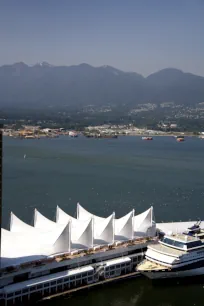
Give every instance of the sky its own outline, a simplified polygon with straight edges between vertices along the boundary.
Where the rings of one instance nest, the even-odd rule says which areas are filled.
[[[196,74],[204,76],[204,0],[54,0],[0,0],[0,65],[22,61],[30,65],[39,62],[45,61],[55,65],[74,65],[85,63],[95,66],[109,65],[125,71],[135,71],[145,76],[164,68],[172,67]]]

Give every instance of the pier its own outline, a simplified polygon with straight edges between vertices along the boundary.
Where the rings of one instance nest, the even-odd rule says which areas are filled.
[[[133,278],[141,276],[142,275],[138,272],[132,272],[125,275],[121,275],[116,277],[114,277],[110,279],[105,279],[92,284],[86,285],[69,290],[62,292],[57,293],[43,298],[40,300],[43,301],[48,300],[60,297],[61,296],[65,296],[76,292],[79,291],[87,289],[90,289],[94,287],[102,285],[106,285],[106,284],[122,280],[129,278]]]

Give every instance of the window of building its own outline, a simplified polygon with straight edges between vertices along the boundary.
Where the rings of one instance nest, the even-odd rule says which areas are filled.
[[[51,287],[52,286],[56,285],[56,281],[52,281],[51,283]]]
[[[38,289],[38,290],[42,288],[42,284],[38,284],[40,285],[37,285],[36,289]]]
[[[8,293],[7,296],[7,298],[13,297],[13,293]]]
[[[15,295],[20,295],[21,294],[21,290],[17,291],[16,290]]]

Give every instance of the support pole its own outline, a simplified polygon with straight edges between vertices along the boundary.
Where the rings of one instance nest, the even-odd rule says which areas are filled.
[[[2,220],[2,172],[3,156],[3,133],[2,128],[3,130],[3,126],[4,125],[0,124],[0,269],[1,267],[1,242],[2,244],[1,236]]]

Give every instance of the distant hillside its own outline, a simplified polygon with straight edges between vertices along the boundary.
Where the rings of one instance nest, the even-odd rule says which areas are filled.
[[[74,66],[53,66],[45,62],[33,66],[29,66],[22,62],[11,65],[5,65],[0,67],[0,106],[18,106],[35,107],[59,106],[59,107],[79,105],[127,104],[133,106],[139,103],[155,102],[157,103],[161,102],[190,103],[204,102],[204,77],[197,76],[189,73],[184,73],[179,70],[170,68],[159,71],[145,78],[141,74],[124,72],[109,66],[93,67],[87,64],[82,64]]]

